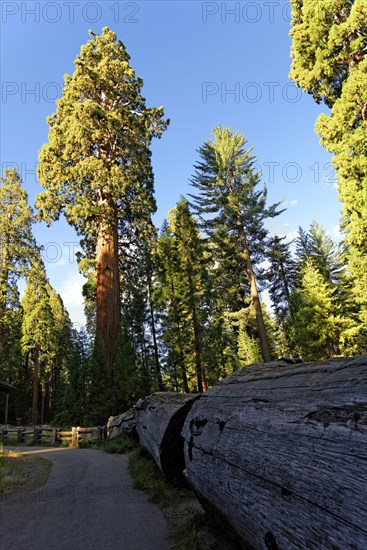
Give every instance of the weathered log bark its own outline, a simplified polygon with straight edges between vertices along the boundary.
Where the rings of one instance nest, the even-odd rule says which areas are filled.
[[[158,392],[136,402],[136,416],[137,428],[140,444],[153,458],[158,466],[170,482],[176,485],[186,484],[182,473],[185,468],[183,447],[184,441],[181,433],[184,422],[189,411],[195,401],[199,398],[201,394],[181,394],[174,392]]]
[[[187,479],[208,511],[214,512],[236,531],[246,548],[259,549],[299,550],[362,549],[367,548],[367,356],[351,359],[332,360],[328,362],[291,365],[279,361],[263,365],[252,365],[235,373],[205,393],[193,406],[187,417],[183,430]]]
[[[125,434],[131,436],[136,437],[136,412],[134,407],[126,412],[114,417],[112,415],[109,419],[107,423],[107,429],[109,433],[109,439]]]

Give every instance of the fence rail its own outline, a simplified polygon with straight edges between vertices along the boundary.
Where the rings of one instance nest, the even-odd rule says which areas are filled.
[[[72,427],[71,431],[64,431],[60,429],[54,428],[35,427],[31,429],[19,427],[15,428],[7,427],[0,428],[0,442],[4,444],[9,437],[16,437],[18,445],[26,442],[41,443],[43,441],[54,444],[65,442],[70,442],[71,446],[75,448],[79,447],[81,442],[86,441],[100,445],[107,439],[107,426],[97,426],[95,427],[82,428],[80,427]]]

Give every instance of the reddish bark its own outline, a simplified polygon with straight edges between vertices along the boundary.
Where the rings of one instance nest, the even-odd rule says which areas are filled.
[[[97,234],[96,255],[97,288],[96,295],[96,334],[103,344],[108,363],[108,371],[111,376],[112,373],[112,366],[115,358],[116,350],[116,344],[120,321],[120,292],[119,277],[118,254],[118,226],[116,208],[114,208],[114,220],[112,224],[100,223]]]

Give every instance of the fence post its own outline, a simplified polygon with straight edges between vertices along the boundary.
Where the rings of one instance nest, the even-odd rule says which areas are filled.
[[[106,441],[107,439],[107,425],[104,425],[103,428],[103,441]]]
[[[5,433],[4,435],[4,432],[5,431],[4,428],[1,428],[0,431],[0,442],[3,443]]]
[[[53,433],[52,444],[55,445],[56,445],[57,441],[57,429],[55,428],[53,429]]]
[[[18,443],[22,443],[23,437],[23,432],[22,428],[18,428],[17,431],[17,441]]]
[[[100,446],[102,441],[102,428],[101,426],[97,426],[97,442],[98,446]]]
[[[72,436],[71,445],[73,448],[77,448],[78,446],[78,427],[72,427]]]

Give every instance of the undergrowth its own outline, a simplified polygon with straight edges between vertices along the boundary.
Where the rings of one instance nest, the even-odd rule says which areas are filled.
[[[143,490],[147,493],[149,501],[159,505],[160,507],[165,508],[171,505],[179,499],[184,490],[180,490],[176,489],[166,481],[164,476],[152,460],[144,455],[140,449],[137,449],[129,455],[128,471],[132,478],[134,483],[134,487]]]
[[[0,445],[0,495],[2,496],[10,494],[14,492],[33,489],[45,483],[51,471],[51,463],[44,458],[27,456],[9,450],[5,450]]]
[[[109,453],[127,454],[137,448],[138,445],[136,441],[130,437],[125,435],[122,435],[105,441],[103,445],[103,450]]]
[[[178,550],[239,550],[239,546],[224,535],[222,528],[206,514],[199,504],[193,492],[188,489],[178,489],[169,484],[165,477],[157,467],[153,460],[148,457],[138,447],[129,456],[128,471],[133,480],[134,487],[145,491],[150,501],[160,506],[171,525],[175,545],[171,548]]]

